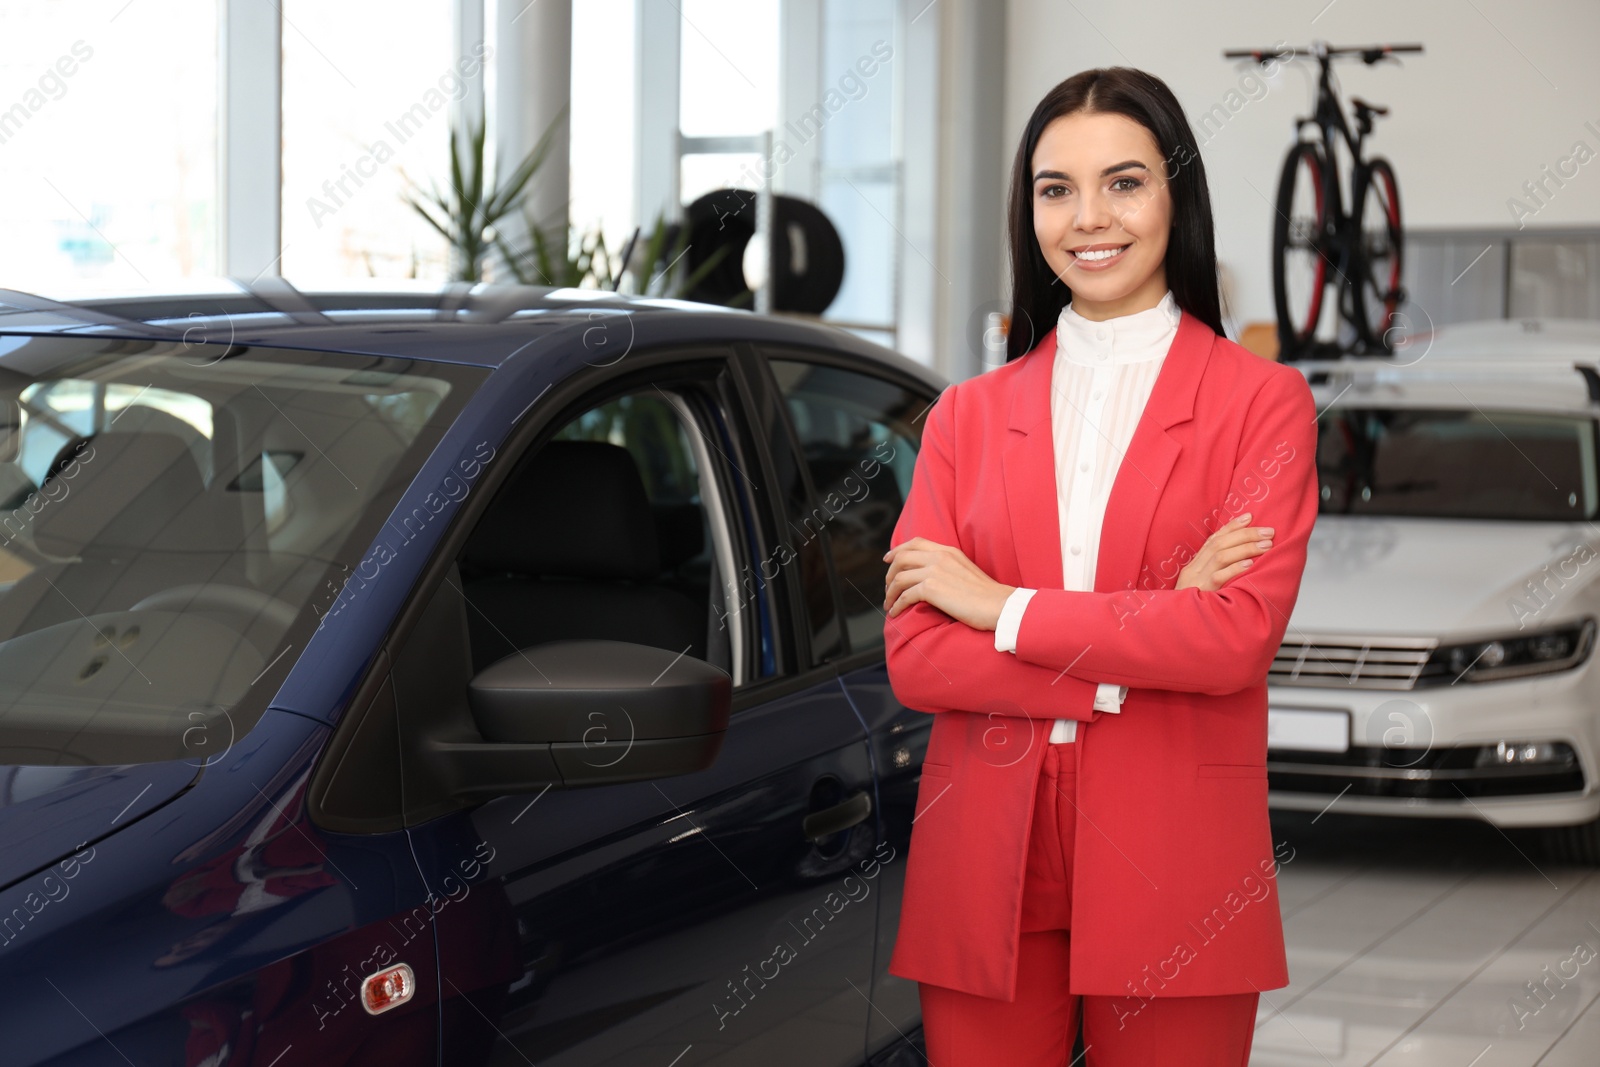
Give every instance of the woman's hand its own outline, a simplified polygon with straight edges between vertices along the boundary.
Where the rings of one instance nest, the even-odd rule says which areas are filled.
[[[1252,516],[1247,512],[1238,516],[1211,535],[1193,559],[1181,570],[1176,589],[1194,587],[1214,592],[1250,567],[1254,557],[1264,554],[1271,547],[1272,527],[1251,528],[1245,525]]]
[[[988,576],[959,549],[917,536],[891,549],[883,558],[889,565],[883,609],[892,618],[916,602],[925,602],[977,630],[994,631],[1007,598],[1017,588],[997,582]],[[1242,514],[1211,535],[1193,559],[1180,572],[1176,589],[1194,587],[1214,592],[1248,569],[1254,559],[1270,549],[1273,527],[1247,527],[1251,513]]]
[[[915,537],[891,549],[882,559],[891,565],[886,580],[884,609],[891,618],[918,602],[925,602],[975,629],[994,631],[1006,600],[1016,587],[1002,584],[991,579],[956,547],[939,544],[922,537]]]

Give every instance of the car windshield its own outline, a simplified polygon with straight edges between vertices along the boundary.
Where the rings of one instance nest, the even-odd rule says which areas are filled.
[[[1595,421],[1586,417],[1500,410],[1332,407],[1319,418],[1318,463],[1322,514],[1335,514],[1550,521],[1574,521],[1595,518],[1597,506]]]
[[[114,764],[185,758],[199,765],[253,725],[330,602],[484,371],[444,364],[314,352],[51,337],[0,337],[0,764]]]

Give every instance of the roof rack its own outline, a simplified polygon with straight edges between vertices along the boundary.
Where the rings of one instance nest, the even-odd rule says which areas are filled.
[[[1582,375],[1586,385],[1588,398],[1591,404],[1600,405],[1600,365],[1575,361],[1572,366]]]
[[[1417,364],[1380,363],[1364,357],[1359,360],[1318,360],[1294,361],[1285,365],[1301,369],[1310,385],[1358,381],[1401,383],[1425,381],[1454,381],[1467,380],[1488,381],[1525,380],[1532,374],[1546,372],[1554,376],[1563,376],[1576,369],[1584,382],[1587,402],[1600,407],[1600,362],[1564,359],[1536,360],[1512,366],[1475,367],[1454,365],[1422,367]]]

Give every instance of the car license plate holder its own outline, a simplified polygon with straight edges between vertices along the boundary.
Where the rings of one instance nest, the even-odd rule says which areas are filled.
[[[1339,753],[1348,752],[1350,745],[1350,713],[1345,709],[1276,707],[1268,707],[1268,750],[1291,750]]]

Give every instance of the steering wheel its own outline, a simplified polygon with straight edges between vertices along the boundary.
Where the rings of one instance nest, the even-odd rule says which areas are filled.
[[[193,583],[168,588],[147,596],[131,606],[130,611],[212,609],[257,616],[284,629],[288,628],[298,615],[297,609],[285,601],[248,587],[210,583]]]

